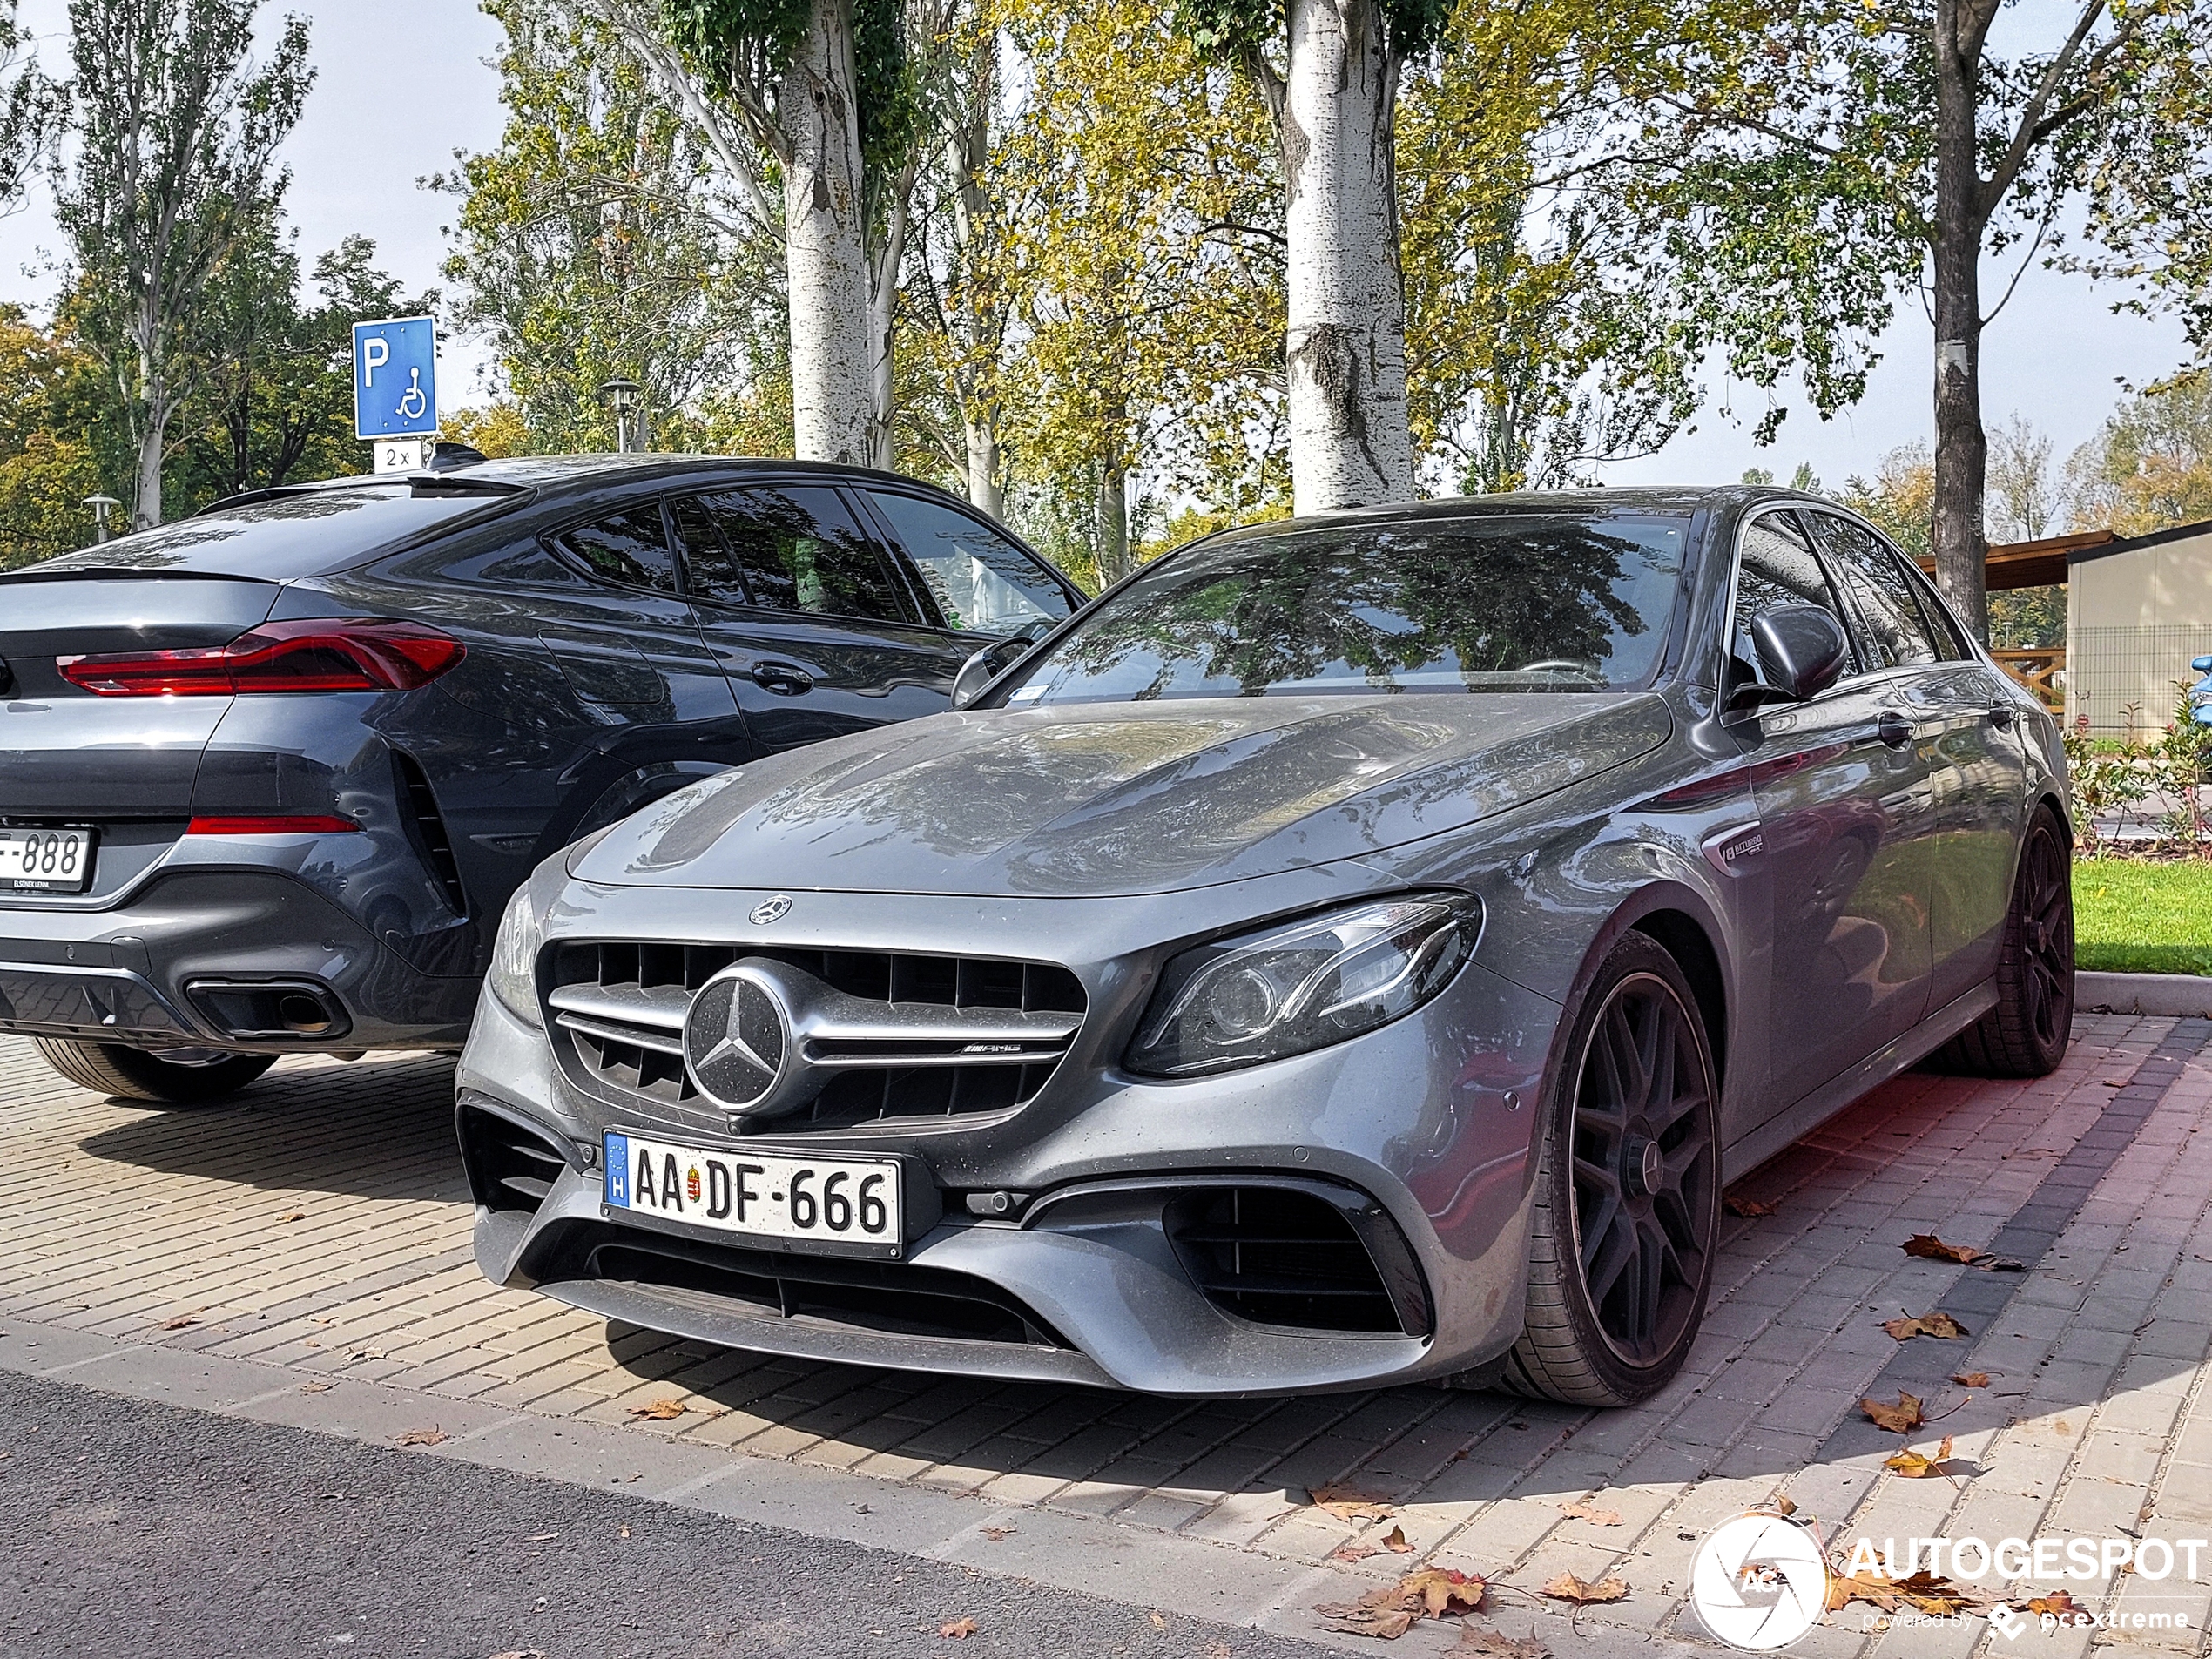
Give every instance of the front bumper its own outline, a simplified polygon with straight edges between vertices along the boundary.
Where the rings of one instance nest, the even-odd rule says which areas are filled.
[[[787,1271],[801,1280],[818,1265],[796,1254],[771,1264],[720,1238],[604,1208],[598,1162],[601,1131],[624,1130],[738,1149],[742,1139],[672,1129],[577,1089],[555,1061],[547,1036],[485,994],[457,1075],[465,1152],[479,1201],[475,1255],[489,1278],[642,1325],[759,1352],[889,1367],[1109,1386],[1169,1395],[1289,1394],[1449,1378],[1500,1358],[1521,1332],[1536,1109],[1558,1007],[1472,962],[1444,994],[1406,1020],[1333,1048],[1237,1074],[1167,1083],[1130,1076],[1111,1062],[1146,986],[1099,907],[1067,900],[995,904],[990,938],[1050,940],[1093,995],[1086,1033],[1037,1098],[1011,1114],[974,1127],[916,1120],[801,1135],[763,1133],[779,1149],[907,1153],[924,1162],[943,1196],[943,1218],[873,1275],[884,1295],[968,1287],[1019,1309],[1027,1337],[986,1339],[821,1312],[803,1293],[718,1294],[718,1272],[757,1286]],[[1371,1200],[1404,1244],[1431,1314],[1418,1335],[1289,1328],[1241,1317],[1204,1292],[1178,1254],[1164,1217],[1177,1190],[1248,1183],[1326,1183]],[[925,900],[816,894],[806,901],[824,933],[907,950],[951,944]],[[558,1158],[534,1204],[503,1198],[470,1122],[522,1127]],[[966,1211],[968,1194],[1003,1190],[1022,1195],[1013,1217],[980,1220]],[[698,1271],[636,1271],[639,1244],[685,1258]],[[669,926],[698,934],[698,915],[672,913]]]

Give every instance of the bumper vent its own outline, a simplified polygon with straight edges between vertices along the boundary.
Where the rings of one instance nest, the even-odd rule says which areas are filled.
[[[535,1214],[549,1195],[552,1184],[568,1164],[561,1151],[543,1136],[494,1114],[463,1106],[460,1115],[460,1128],[466,1166],[476,1201],[487,1209]]]
[[[1063,1349],[1070,1345],[1017,1298],[983,1280],[957,1272],[907,1265],[806,1258],[628,1235],[617,1242],[585,1246],[580,1276],[705,1297],[742,1305],[745,1311],[885,1333]]]
[[[1381,1208],[1361,1194],[1313,1183],[1293,1185],[1243,1185],[1192,1190],[1177,1194],[1163,1214],[1166,1230],[1187,1272],[1207,1298],[1223,1311],[1259,1324],[1320,1332],[1426,1335],[1432,1325],[1426,1292],[1409,1247]]]
[[[467,899],[456,859],[434,793],[420,764],[411,757],[395,751],[395,757],[401,785],[400,800],[412,833],[455,915],[463,917],[468,914]]]
[[[760,1124],[763,1132],[853,1127],[885,1120],[956,1116],[995,1112],[1025,1103],[1043,1088],[1080,1026],[1087,1001],[1081,984],[1068,969],[1048,964],[855,951],[764,951],[737,947],[603,942],[563,944],[556,950],[550,997],[554,1027],[568,1039],[555,1047],[570,1072],[629,1097],[720,1126],[722,1115],[699,1096],[685,1069],[680,1035],[691,998],[710,978],[743,956],[794,968],[836,993],[844,1028],[815,1055],[832,1078],[810,1104]]]

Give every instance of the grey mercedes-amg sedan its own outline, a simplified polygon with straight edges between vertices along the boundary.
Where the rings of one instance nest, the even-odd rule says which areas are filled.
[[[1711,1276],[1724,1184],[1915,1062],[2008,1076],[2047,1072],[2067,1045],[2074,982],[2067,798],[2054,723],[1972,642],[1920,573],[1861,519],[1791,492],[1736,489],[1508,496],[1349,513],[1219,534],[1155,562],[1031,645],[978,653],[948,713],[763,759],[691,786],[542,864],[508,910],[457,1085],[482,1270],[613,1318],[782,1355],[1195,1395],[1325,1391],[1405,1381],[1492,1384],[1590,1405],[1635,1402],[1666,1383],[1697,1333]]]

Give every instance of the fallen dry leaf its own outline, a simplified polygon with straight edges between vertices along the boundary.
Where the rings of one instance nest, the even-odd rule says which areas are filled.
[[[1427,1568],[1406,1575],[1393,1584],[1372,1590],[1353,1603],[1321,1604],[1315,1608],[1335,1630],[1391,1640],[1402,1636],[1420,1618],[1440,1618],[1452,1613],[1480,1610],[1487,1588],[1480,1575],[1463,1574],[1455,1570]]]
[[[1985,1254],[1975,1258],[1971,1264],[1975,1270],[1984,1271],[2026,1271],[2024,1262],[2017,1259],[2000,1257],[1993,1254]]]
[[[1885,1460],[1884,1467],[1905,1478],[1922,1478],[1946,1474],[1943,1466],[1950,1458],[1953,1445],[1953,1438],[1946,1435],[1932,1457],[1907,1449],[1902,1450]]]
[[[1933,1234],[1922,1233],[1911,1236],[1902,1246],[1905,1253],[1917,1258],[1966,1264],[1986,1253],[1978,1248],[1945,1243]]]
[[[1966,1388],[1987,1388],[1990,1380],[1988,1373],[1979,1372],[1968,1372],[1952,1374],[1951,1381]]]
[[[1916,1336],[1956,1339],[1970,1334],[1967,1329],[1951,1315],[1939,1310],[1919,1316],[1907,1316],[1885,1321],[1883,1328],[1895,1339],[1902,1343]]]
[[[1166,1629],[1166,1622],[1162,1615],[1156,1611],[1152,1611],[1149,1616],[1153,1628],[1162,1629]]]
[[[1391,1531],[1381,1541],[1381,1548],[1393,1553],[1402,1554],[1413,1553],[1414,1547],[1406,1541],[1401,1526],[1393,1526]]]
[[[631,1528],[625,1524],[618,1527],[618,1537],[626,1539],[631,1536]]]
[[[1483,1629],[1471,1624],[1462,1623],[1460,1640],[1452,1652],[1485,1656],[1487,1659],[1549,1659],[1550,1651],[1534,1634],[1523,1638],[1512,1638],[1495,1629]]]
[[[195,1315],[179,1315],[161,1323],[158,1328],[164,1331],[176,1331],[192,1325],[199,1322]]]
[[[1794,1501],[1786,1495],[1778,1495],[1772,1500],[1771,1507],[1777,1513],[1785,1517],[1793,1514],[1798,1507]]]
[[[302,1385],[300,1391],[303,1393],[317,1393],[328,1391],[334,1386],[327,1381],[311,1381]]]
[[[1349,1487],[1325,1486],[1310,1489],[1309,1497],[1313,1505],[1344,1520],[1380,1520],[1391,1518],[1395,1513],[1393,1504],[1378,1495]]]
[[[401,1447],[428,1447],[442,1443],[450,1437],[439,1427],[435,1426],[430,1428],[412,1430],[404,1433],[395,1439],[395,1444]]]
[[[279,1217],[280,1222],[286,1223],[295,1222],[306,1218],[306,1212],[302,1211],[293,1211],[286,1213]]]
[[[1892,1613],[1905,1603],[1924,1613],[1950,1615],[1986,1603],[1985,1598],[1924,1570],[1904,1579],[1893,1579],[1878,1573],[1855,1575],[1831,1575],[1828,1609],[1838,1610],[1852,1600],[1865,1602]]]
[[[684,1414],[687,1408],[685,1402],[673,1399],[662,1399],[637,1406],[629,1408],[629,1415],[632,1420],[671,1420]]]
[[[965,1616],[941,1622],[939,1629],[940,1637],[956,1639],[965,1639],[975,1634],[978,1628],[976,1621],[973,1617]]]
[[[1017,1528],[1008,1526],[988,1526],[979,1529],[981,1536],[990,1541],[1001,1541],[1016,1532]]]
[[[1900,1390],[1898,1401],[1893,1406],[1867,1397],[1859,1401],[1862,1411],[1876,1424],[1886,1430],[1901,1433],[1908,1433],[1924,1424],[1923,1403],[1919,1399]]]
[[[1343,1544],[1332,1552],[1329,1559],[1349,1564],[1357,1562],[1383,1552],[1381,1545],[1354,1540]]]
[[[1608,1527],[1623,1525],[1623,1519],[1619,1512],[1597,1507],[1587,1501],[1577,1501],[1559,1505],[1562,1514],[1570,1518]]]
[[[2046,1595],[2031,1598],[2025,1603],[2024,1611],[2038,1616],[2051,1616],[2066,1624],[2087,1624],[2092,1622],[2094,1615],[2075,1602],[2069,1591],[2062,1589]]]
[[[1619,1577],[1608,1576],[1594,1582],[1585,1581],[1570,1574],[1563,1573],[1541,1586],[1541,1593],[1547,1596],[1573,1602],[1578,1606],[1592,1603],[1616,1602],[1626,1598],[1629,1587]]]
[[[1729,1214],[1745,1218],[1756,1218],[1770,1217],[1778,1213],[1779,1206],[1776,1203],[1735,1197],[1724,1199],[1724,1208]]]

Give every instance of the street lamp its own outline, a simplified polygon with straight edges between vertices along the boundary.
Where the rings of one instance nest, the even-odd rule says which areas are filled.
[[[602,384],[598,390],[603,400],[611,404],[617,422],[617,453],[630,453],[633,448],[631,441],[631,421],[633,415],[638,410],[641,388],[637,381],[624,377],[616,377]]]
[[[96,539],[98,543],[105,543],[111,538],[108,527],[108,515],[111,510],[119,508],[122,504],[118,498],[98,494],[84,498],[82,504],[90,509],[94,516],[96,526]]]

